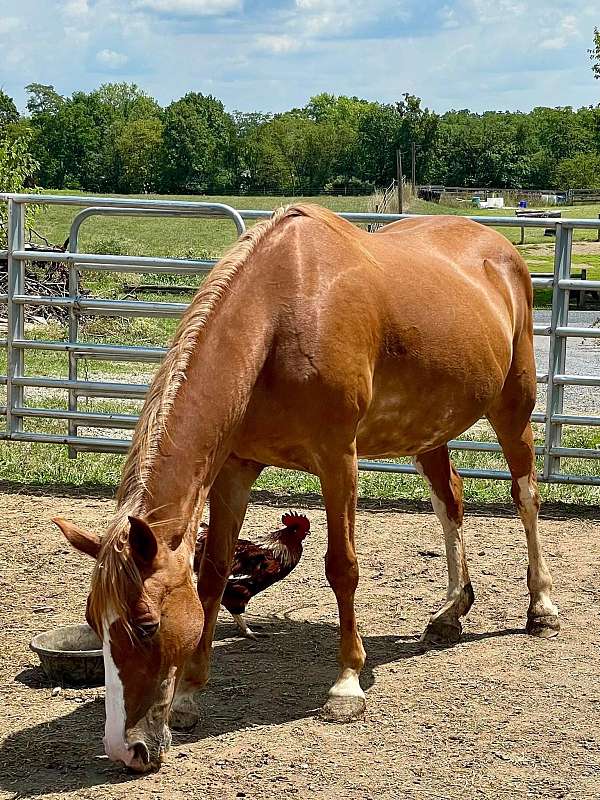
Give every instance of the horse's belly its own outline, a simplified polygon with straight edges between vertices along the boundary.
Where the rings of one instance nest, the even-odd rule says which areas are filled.
[[[439,377],[430,381],[416,375],[393,376],[375,380],[373,397],[366,414],[360,421],[357,433],[357,444],[360,457],[390,457],[413,454],[437,447],[465,431],[485,414],[491,403],[501,391],[505,376],[502,371],[494,371],[487,374],[484,379],[446,382]]]
[[[361,421],[357,435],[357,446],[359,458],[390,458],[415,454],[441,446],[465,430],[480,418],[481,412],[471,416],[456,415],[446,410],[436,410],[428,417],[419,417],[398,407],[398,409],[371,413]]]

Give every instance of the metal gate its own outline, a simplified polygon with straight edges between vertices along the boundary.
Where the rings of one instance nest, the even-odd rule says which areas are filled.
[[[160,362],[166,348],[118,344],[92,344],[79,341],[80,318],[84,315],[179,317],[187,306],[182,303],[88,298],[80,292],[80,273],[91,270],[186,275],[209,272],[216,261],[78,253],[80,225],[92,216],[212,217],[231,220],[239,236],[245,229],[244,221],[268,218],[271,212],[255,210],[238,211],[225,204],[216,203],[21,194],[0,194],[0,200],[8,203],[8,250],[0,255],[8,259],[8,292],[0,298],[8,307],[8,338],[0,343],[7,351],[7,374],[0,377],[0,385],[6,385],[6,406],[0,409],[7,425],[0,432],[0,439],[66,445],[72,457],[83,451],[125,452],[130,445],[129,439],[80,435],[78,427],[92,427],[113,430],[134,428],[138,416],[116,412],[90,412],[79,409],[79,398],[143,399],[148,386],[131,383],[82,380],[78,368],[80,359],[128,362]],[[554,228],[556,233],[553,277],[533,277],[533,286],[553,289],[550,325],[535,326],[535,335],[550,337],[548,370],[538,375],[538,383],[546,385],[546,411],[532,415],[532,422],[545,424],[545,442],[535,450],[544,460],[540,480],[556,483],[600,485],[600,475],[568,474],[561,470],[561,459],[599,459],[600,448],[563,447],[563,426],[600,426],[600,417],[563,413],[565,386],[600,387],[600,375],[567,374],[567,342],[570,337],[600,338],[600,329],[569,326],[569,289],[600,291],[600,281],[571,279],[571,261],[574,229],[600,229],[600,220],[550,219],[475,216],[470,218],[488,226]],[[68,252],[25,250],[25,205],[38,204],[42,198],[44,204],[82,207],[71,223]],[[25,293],[25,261],[51,261],[69,265],[69,297],[47,297]],[[25,337],[25,305],[63,307],[69,310],[68,341],[33,340]],[[24,357],[27,350],[62,352],[68,354],[68,378],[26,374]],[[67,401],[64,409],[49,409],[27,404],[26,389],[64,389]],[[68,423],[68,435],[23,430],[23,420],[27,418],[62,420]],[[341,213],[344,218],[357,224],[386,223],[412,216],[368,213]],[[451,449],[485,452],[500,452],[498,442],[457,439],[450,443]],[[360,460],[359,467],[364,470],[415,473],[412,465]],[[466,477],[509,479],[509,472],[492,469],[461,469]]]

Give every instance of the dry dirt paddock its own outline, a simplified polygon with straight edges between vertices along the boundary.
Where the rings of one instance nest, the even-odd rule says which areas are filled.
[[[57,512],[100,531],[113,507],[111,499],[95,496],[44,496],[4,489],[0,497],[0,598],[1,697],[0,702],[0,798],[186,798],[314,798],[360,800],[368,798],[597,798],[600,794],[600,544],[595,510],[547,509],[541,525],[564,627],[555,641],[539,641],[522,634],[527,603],[524,536],[510,509],[471,508],[466,525],[476,603],[466,624],[463,643],[449,650],[421,652],[417,638],[445,589],[445,570],[440,531],[427,507],[361,508],[356,531],[362,572],[357,609],[368,658],[362,681],[369,698],[365,720],[342,728],[321,721],[315,713],[335,675],[336,615],[331,593],[323,578],[324,514],[317,501],[303,505],[313,523],[304,558],[292,577],[255,600],[250,611],[260,617],[271,637],[258,643],[239,639],[225,616],[218,631],[212,680],[205,695],[205,722],[191,735],[176,735],[168,763],[156,774],[132,778],[102,758],[103,703],[101,690],[66,690],[54,697],[27,645],[33,634],[60,623],[81,621],[91,564],[68,548],[48,519]],[[251,507],[243,533],[250,536],[277,527],[283,509],[260,499]]]

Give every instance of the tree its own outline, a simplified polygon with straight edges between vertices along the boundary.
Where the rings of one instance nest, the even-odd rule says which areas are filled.
[[[66,99],[60,95],[55,91],[54,86],[37,83],[33,83],[26,86],[25,89],[30,96],[27,102],[27,109],[32,115],[47,114],[56,114]]]
[[[26,190],[30,193],[35,187],[34,179],[38,164],[30,152],[31,132],[25,131],[21,136],[0,142],[0,192],[7,192],[14,193]],[[0,203],[0,249],[6,248],[7,203]],[[39,206],[28,204],[26,211],[26,224],[31,226],[39,210]]]
[[[133,83],[120,82],[103,84],[89,95],[89,101],[97,106],[97,118],[100,129],[101,149],[99,156],[99,186],[100,190],[125,192],[132,191],[144,191],[149,189],[150,174],[153,173],[152,188],[157,188],[161,183],[160,176],[156,173],[160,171],[156,154],[150,155],[152,147],[149,141],[156,138],[155,133],[160,129],[159,140],[162,136],[161,109],[157,102]],[[130,145],[131,135],[137,129],[142,137],[140,154],[135,154],[135,146]],[[135,121],[153,121],[153,124],[127,127]],[[153,163],[143,167],[143,161],[149,158]]]
[[[389,184],[396,174],[396,150],[400,146],[402,121],[394,106],[372,103],[362,116],[359,124],[357,142],[357,158],[359,175],[363,180],[367,180],[379,186]]]
[[[164,116],[164,177],[166,190],[177,192],[204,192],[208,190],[225,190],[235,187],[237,171],[237,147],[235,127],[232,118],[225,112],[223,104],[214,97],[191,92],[168,106]]]
[[[19,121],[19,114],[13,99],[0,88],[0,137],[2,137],[8,126]]]
[[[560,162],[556,170],[556,177],[558,186],[565,189],[576,188],[588,188],[593,189],[600,188],[600,153],[581,153]]]
[[[416,146],[416,183],[422,182],[427,176],[427,167],[430,155],[434,148],[437,137],[439,125],[439,116],[427,108],[421,108],[421,98],[404,92],[401,100],[396,103],[396,110],[401,120],[399,135],[399,145],[407,157],[412,151],[412,145]]]
[[[600,80],[600,29],[596,28],[594,30],[594,43],[592,48],[588,50],[592,63],[592,70],[595,78]]]
[[[92,94],[105,109],[110,116],[125,121],[133,119],[146,119],[160,116],[160,107],[155,100],[133,83],[120,82],[103,84],[96,90]]]
[[[260,125],[253,128],[241,140],[240,151],[241,163],[243,167],[242,180],[242,186],[248,191],[267,191],[276,188],[285,189],[293,185],[293,177],[287,155],[281,150],[281,144],[271,120]]]
[[[160,184],[160,160],[163,141],[163,124],[157,117],[146,119],[132,119],[125,123],[121,129],[115,143],[115,147],[122,163],[122,174],[121,187],[124,192],[144,192],[156,190]]]

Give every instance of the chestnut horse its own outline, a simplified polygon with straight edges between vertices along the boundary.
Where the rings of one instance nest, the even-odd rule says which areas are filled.
[[[358,456],[385,458],[409,455],[429,484],[434,508],[445,536],[449,583],[445,602],[431,618],[423,638],[437,642],[456,642],[461,632],[461,620],[473,603],[462,532],[462,481],[450,462],[446,443],[486,415],[497,434],[513,477],[512,493],[526,532],[529,559],[528,584],[530,595],[527,631],[545,637],[558,633],[558,612],[550,597],[552,581],[541,551],[537,528],[538,504],[530,415],[537,390],[532,338],[532,284],[525,264],[515,248],[499,233],[463,218],[438,216],[401,221],[370,235],[317,205],[299,205],[280,210],[244,234],[213,270],[185,314],[173,342],[151,386],[124,470],[116,515],[103,539],[61,519],[56,520],[66,537],[78,549],[96,558],[86,616],[103,641],[106,675],[106,753],[138,772],[159,766],[170,743],[169,725],[192,726],[198,718],[198,693],[206,682],[216,619],[237,536],[245,515],[251,486],[265,465],[308,471],[320,478],[327,516],[326,575],[338,602],[340,625],[339,673],[323,711],[333,721],[355,720],[366,707],[358,676],[366,658],[353,610],[358,571],[354,542]],[[196,590],[192,567],[196,533],[207,498],[210,506],[210,530]]]

